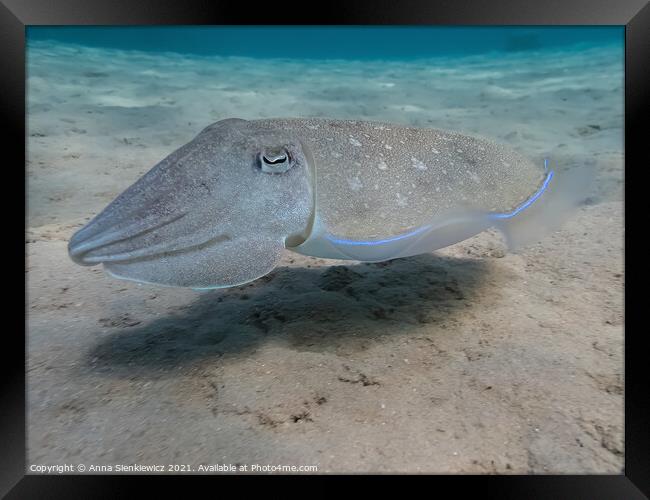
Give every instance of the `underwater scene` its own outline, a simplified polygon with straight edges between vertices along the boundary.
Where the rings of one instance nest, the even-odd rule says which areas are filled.
[[[96,466],[88,472],[168,473],[263,472],[305,473],[378,472],[472,473],[620,473],[623,469],[623,347],[624,27],[225,27],[48,27],[27,27],[26,60],[26,248],[28,375],[28,471],[73,462]],[[323,146],[306,152],[304,162],[329,166],[318,173],[318,221],[298,204],[285,217],[299,219],[298,229],[321,222],[333,231],[326,249],[321,242],[289,250],[268,243],[267,236],[282,230],[282,242],[298,238],[296,228],[268,218],[274,209],[300,197],[305,184],[289,183],[283,198],[272,199],[240,175],[214,192],[188,189],[200,181],[188,173],[128,202],[133,224],[170,208],[148,203],[196,198],[228,220],[225,247],[202,242],[177,274],[164,274],[175,257],[166,253],[154,268],[139,260],[134,279],[120,279],[120,265],[77,266],[101,261],[73,255],[74,236],[116,198],[167,156],[192,169],[192,144],[177,152],[215,122],[234,118],[300,130],[300,142]],[[431,214],[447,221],[459,214],[443,204],[451,194],[486,206],[499,223],[464,227],[435,247],[418,233]],[[216,126],[221,136],[249,142],[268,133],[237,120]],[[275,180],[302,154],[272,150],[260,156]],[[378,252],[376,242],[397,244],[406,229],[419,236],[418,245]],[[196,234],[222,222],[186,216],[183,230]],[[177,223],[165,221],[143,232],[156,246]],[[558,191],[572,198],[571,210],[544,192],[553,175]],[[522,211],[513,229],[526,244],[513,249],[512,235],[499,224]],[[235,154],[206,135],[200,146],[219,150],[225,159]],[[465,178],[452,176],[456,161],[472,166]],[[549,229],[543,213],[560,212],[563,220]],[[476,156],[484,144],[464,140],[465,135],[486,139],[487,157]],[[227,277],[211,283],[212,266]],[[503,150],[488,164],[492,144]],[[405,135],[412,128],[438,130]],[[425,149],[435,162],[422,163]],[[251,246],[237,244],[242,233]]]

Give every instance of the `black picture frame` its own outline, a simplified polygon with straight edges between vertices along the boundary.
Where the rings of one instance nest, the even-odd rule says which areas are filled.
[[[25,475],[25,334],[27,317],[20,319],[20,309],[25,310],[26,291],[22,296],[17,290],[25,290],[25,275],[14,262],[24,261],[25,199],[21,200],[20,185],[25,196],[25,175],[19,171],[18,164],[25,165],[25,27],[39,25],[104,25],[331,24],[536,25],[625,25],[625,219],[646,213],[643,194],[634,194],[633,189],[643,189],[643,180],[633,181],[648,163],[645,145],[646,116],[649,109],[650,7],[646,0],[547,0],[543,2],[504,0],[483,2],[467,0],[446,1],[416,0],[401,2],[387,0],[365,1],[330,1],[322,4],[281,6],[276,2],[245,3],[192,0],[177,2],[166,0],[119,1],[99,0],[3,0],[0,6],[0,105],[4,143],[1,156],[6,178],[2,200],[4,225],[11,237],[3,238],[4,263],[17,283],[14,287],[5,282],[5,305],[8,316],[3,334],[0,419],[0,493],[8,498],[108,497],[130,489],[136,478],[97,476],[47,476]],[[650,451],[649,377],[646,368],[644,342],[647,330],[640,316],[640,296],[625,293],[625,466],[623,475],[567,476],[473,476],[484,495],[502,498],[643,498],[650,493]],[[632,244],[630,231],[625,232],[625,263],[633,262],[643,249]],[[475,483],[466,476],[435,477],[462,489]],[[642,283],[642,273],[626,273],[626,289]]]

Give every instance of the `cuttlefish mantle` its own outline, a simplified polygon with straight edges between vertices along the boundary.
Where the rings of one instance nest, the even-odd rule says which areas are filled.
[[[427,253],[456,243],[494,226],[502,230],[511,248],[538,238],[543,226],[551,226],[574,202],[568,191],[563,190],[547,161],[533,162],[508,147],[488,140],[451,131],[411,127],[378,122],[318,119],[268,119],[258,120],[226,119],[208,126],[192,140],[161,161],[113,201],[69,240],[69,255],[80,265],[102,264],[110,276],[139,282],[204,289],[235,286],[257,279],[274,269],[286,249],[314,257],[376,261]]]

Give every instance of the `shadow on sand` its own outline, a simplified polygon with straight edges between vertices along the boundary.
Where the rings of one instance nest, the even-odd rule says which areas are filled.
[[[418,325],[434,323],[445,327],[472,305],[472,299],[488,274],[488,263],[484,260],[441,257],[429,254],[379,263],[360,263],[351,265],[313,268],[280,268],[253,283],[237,288],[211,291],[203,294],[191,304],[142,326],[132,327],[113,334],[104,339],[88,353],[86,367],[96,372],[121,376],[148,370],[163,372],[209,358],[250,353],[263,342],[280,342],[296,350],[320,352],[345,348],[352,350],[366,348],[378,336],[415,331]]]

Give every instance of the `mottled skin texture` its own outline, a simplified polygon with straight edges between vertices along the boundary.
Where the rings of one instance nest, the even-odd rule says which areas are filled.
[[[68,249],[73,260],[86,266],[102,263],[111,275],[143,282],[199,288],[232,286],[251,281],[269,272],[276,265],[284,248],[300,244],[309,234],[316,216],[330,234],[345,238],[366,239],[394,236],[452,212],[508,212],[533,194],[544,178],[544,169],[503,146],[452,132],[399,126],[385,123],[313,119],[280,119],[254,120],[226,119],[207,127],[196,138],[169,155],[117,198],[72,238]]]
[[[427,223],[434,217],[451,211],[474,210],[481,212],[509,212],[530,197],[543,181],[545,172],[541,161],[537,165],[509,148],[478,138],[449,131],[401,126],[389,123],[309,119],[288,119],[284,120],[261,120],[256,123],[276,127],[300,138],[311,151],[316,169],[318,213],[332,235],[362,239],[392,236]]]

